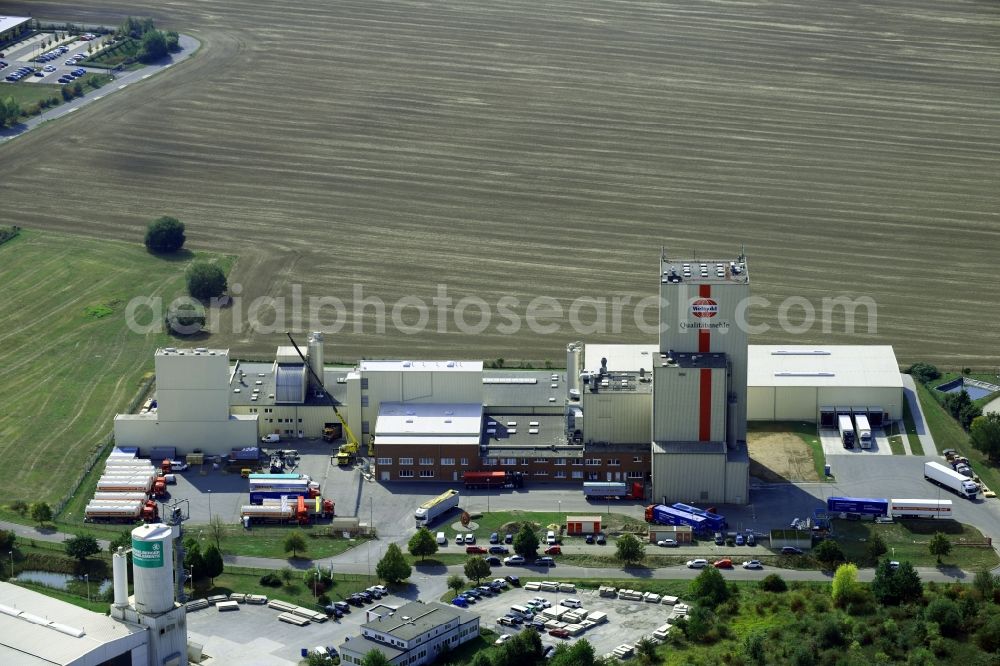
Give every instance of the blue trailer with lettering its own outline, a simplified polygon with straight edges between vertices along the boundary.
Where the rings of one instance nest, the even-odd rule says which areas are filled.
[[[885,498],[831,497],[827,499],[827,511],[833,513],[849,513],[874,516],[883,515],[887,515],[889,507],[889,500]]]
[[[705,518],[710,529],[714,531],[722,531],[726,529],[727,523],[724,516],[702,509],[689,505],[677,502],[670,506],[675,509],[699,516],[701,516]]]

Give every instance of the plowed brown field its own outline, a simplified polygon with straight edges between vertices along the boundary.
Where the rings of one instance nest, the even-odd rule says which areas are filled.
[[[1000,5],[986,0],[860,2],[562,1],[440,2],[299,0],[293,3],[252,0],[99,0],[3,3],[4,13],[114,23],[127,14],[145,14],[204,43],[193,59],[0,146],[4,223],[139,241],[147,219],[167,213],[187,222],[192,246],[242,255],[231,281],[244,285],[243,296],[303,294],[351,299],[354,284],[389,303],[406,294],[430,300],[441,282],[455,298],[516,296],[522,309],[533,296],[550,295],[565,305],[578,296],[653,295],[660,244],[674,252],[733,257],[745,241],[755,293],[774,303],[756,310],[758,321],[775,326],[778,301],[799,294],[817,305],[823,296],[871,296],[878,304],[878,333],[854,336],[815,329],[797,337],[778,329],[752,337],[754,342],[892,342],[903,362],[924,357],[949,366],[999,364],[1000,282],[995,277],[1000,245]],[[328,337],[331,357],[413,356],[554,359],[571,339],[643,341],[627,307],[621,334],[581,336],[565,324],[553,334],[502,335],[494,322],[481,335],[376,333],[372,325]],[[283,336],[231,330],[228,313],[215,343],[238,352],[270,352]]]

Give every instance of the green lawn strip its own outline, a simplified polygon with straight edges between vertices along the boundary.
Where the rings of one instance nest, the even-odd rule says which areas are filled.
[[[925,455],[917,433],[915,424],[908,400],[903,400],[903,415],[905,432],[912,455]]]
[[[929,553],[928,544],[934,533],[939,531],[945,534],[953,544],[952,553],[942,559],[943,565],[957,567],[967,571],[990,569],[1000,564],[1000,559],[992,548],[983,546],[987,540],[977,528],[950,520],[910,519],[887,524],[878,524],[866,521],[834,520],[834,530],[836,540],[849,560],[857,562],[867,562],[867,547],[873,533],[879,532],[889,549],[884,556],[899,561],[909,561],[915,566],[937,566],[936,557]]]
[[[220,540],[223,555],[233,555],[280,559],[290,558],[291,554],[284,551],[284,542],[291,530],[301,529],[306,536],[307,550],[298,552],[299,559],[321,559],[340,554],[362,543],[364,539],[346,539],[338,534],[332,535],[328,527],[321,525],[298,527],[256,527],[251,530],[238,532],[230,531]],[[201,543],[202,552],[213,541],[208,528],[191,525],[185,526],[186,536],[193,537]]]
[[[905,455],[905,450],[903,446],[902,437],[901,435],[893,435],[888,438],[891,450],[893,455]]]
[[[306,607],[316,608],[318,603],[312,587],[305,582],[310,570],[293,570],[291,581],[277,588],[261,585],[260,578],[266,574],[280,573],[273,570],[247,568],[227,566],[223,574],[211,581],[205,581],[196,586],[193,596],[197,598],[204,598],[212,595],[238,593],[266,595],[270,599],[278,599]],[[340,574],[335,571],[333,585],[324,592],[332,601],[343,600],[352,594],[378,583],[378,578],[352,574]]]
[[[152,351],[173,341],[165,332],[142,334],[131,331],[125,320],[124,307],[135,296],[158,296],[167,303],[185,292],[184,271],[192,258],[217,259],[224,265],[231,264],[232,258],[193,253],[175,262],[150,255],[141,244],[141,232],[129,243],[26,230],[13,242],[0,245],[0,259],[9,278],[0,294],[0,306],[6,314],[6,331],[11,332],[0,347],[0,369],[17,367],[17,374],[7,374],[0,384],[0,405],[12,407],[0,410],[0,455],[8,470],[0,489],[0,503],[8,505],[15,500],[57,502],[76,484],[87,462],[111,431],[114,414],[129,403],[152,366]],[[82,492],[66,517],[70,524],[78,523],[87,498]],[[109,308],[111,315],[92,316]]]
[[[133,57],[139,52],[141,45],[139,41],[131,38],[123,38],[116,43],[100,50],[96,53],[86,58],[82,64],[86,66],[94,66],[113,67],[118,65],[128,58]]]

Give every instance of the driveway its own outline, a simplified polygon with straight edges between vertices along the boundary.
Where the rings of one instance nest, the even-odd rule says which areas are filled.
[[[911,375],[905,374],[901,374],[904,388],[903,387],[904,399],[907,400],[914,423],[916,428],[916,432],[924,452],[928,456],[938,456],[938,451],[933,439],[926,425],[926,421],[916,391],[915,381]]]

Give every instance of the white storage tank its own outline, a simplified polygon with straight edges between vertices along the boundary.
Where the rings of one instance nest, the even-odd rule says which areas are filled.
[[[128,604],[127,560],[124,548],[119,547],[113,555],[113,596],[114,600],[113,605],[118,608],[125,608]]]
[[[172,610],[174,602],[173,554],[172,549],[173,529],[163,523],[143,525],[132,530],[132,546],[134,597],[134,606],[139,613],[156,614]]]
[[[566,383],[567,387],[567,397],[572,400],[579,399],[580,393],[580,375],[582,371],[583,342],[574,342],[567,345],[567,379]]]

